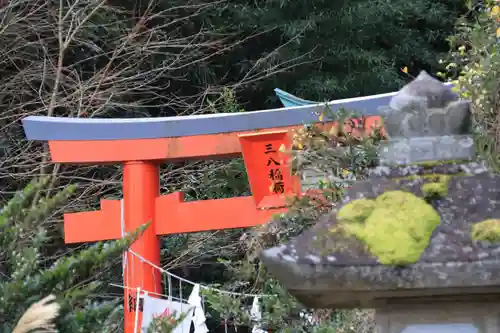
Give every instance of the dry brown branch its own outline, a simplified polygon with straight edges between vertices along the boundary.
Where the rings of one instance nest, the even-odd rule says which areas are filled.
[[[49,218],[46,223],[60,229],[61,212],[96,210],[100,198],[121,198],[121,174],[119,166],[61,166],[50,163],[46,145],[38,142],[26,142],[19,120],[28,115],[40,115],[91,118],[96,117],[145,117],[212,112],[206,102],[207,96],[218,96],[224,87],[239,88],[293,67],[302,61],[301,57],[283,63],[275,62],[270,65],[269,57],[262,59],[236,82],[213,83],[195,87],[189,82],[191,73],[209,64],[212,60],[262,33],[258,32],[252,36],[242,36],[209,30],[203,24],[192,28],[190,23],[226,1],[201,1],[183,6],[160,8],[158,1],[145,1],[141,10],[126,8],[119,2],[95,0],[9,0],[0,10],[0,144],[5,142],[6,146],[0,159],[0,200],[4,200],[35,177],[45,173],[53,176],[50,185],[52,192],[78,181],[78,191],[72,201]],[[184,190],[199,191],[192,183],[199,183],[206,173],[225,168],[227,162],[194,162],[164,166],[161,173],[162,191]],[[186,264],[197,265],[216,253],[237,253],[238,241],[231,241],[219,247],[214,246],[207,250],[207,244],[220,243],[220,235],[234,235],[229,232],[215,232],[190,236],[193,246],[186,247],[168,267],[180,267]],[[50,191],[38,195],[50,195]]]

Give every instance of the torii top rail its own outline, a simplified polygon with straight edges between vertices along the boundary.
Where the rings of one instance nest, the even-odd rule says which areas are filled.
[[[377,108],[388,104],[394,93],[348,99],[314,105],[243,113],[139,119],[98,119],[64,118],[31,116],[22,120],[27,139],[48,141],[52,161],[57,163],[88,164],[118,163],[123,165],[123,211],[119,200],[101,200],[101,211],[65,214],[64,220],[65,238],[66,243],[89,242],[121,238],[123,231],[130,232],[147,222],[152,221],[151,225],[132,246],[133,251],[156,265],[160,266],[160,249],[158,235],[253,226],[267,222],[273,214],[285,211],[284,197],[299,192],[298,185],[287,166],[287,157],[278,152],[280,145],[291,146],[289,130],[305,124],[318,122],[318,114],[324,111],[327,106],[333,112],[343,107],[366,116],[366,125],[371,126],[378,119]],[[183,193],[175,193],[163,196],[159,196],[159,162],[186,159],[206,159],[236,156],[243,154],[253,196],[190,202],[183,202]],[[127,256],[124,274],[124,284],[128,287],[161,293],[161,274],[135,256]],[[135,306],[135,291],[125,288],[125,333],[134,332]]]

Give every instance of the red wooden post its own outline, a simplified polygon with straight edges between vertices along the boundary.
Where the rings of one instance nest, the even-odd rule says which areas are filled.
[[[132,232],[145,223],[151,222],[151,224],[137,241],[132,244],[131,249],[156,266],[160,266],[160,243],[155,231],[155,201],[159,194],[159,170],[157,164],[153,162],[146,162],[134,161],[124,163],[123,170],[124,224],[125,232]],[[124,306],[125,320],[125,332],[130,333],[134,332],[136,305],[136,293],[135,288],[139,287],[144,290],[161,293],[161,273],[149,264],[132,255],[128,255],[124,269],[124,285],[130,288],[125,288],[125,302]],[[139,322],[140,324],[142,312],[139,312]]]

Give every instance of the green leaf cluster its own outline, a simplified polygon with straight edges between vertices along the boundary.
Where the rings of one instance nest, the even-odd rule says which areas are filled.
[[[76,249],[65,255],[58,255],[53,258],[48,257],[46,252],[51,242],[50,228],[44,221],[60,204],[64,203],[75,190],[75,186],[70,186],[50,197],[41,196],[37,199],[34,194],[44,189],[47,184],[47,177],[29,184],[22,190],[16,193],[2,208],[0,214],[0,316],[0,332],[11,332],[19,319],[30,305],[51,294],[56,295],[56,302],[61,305],[61,311],[56,323],[60,333],[73,332],[106,332],[114,330],[124,319],[115,297],[108,301],[103,293],[107,285],[105,272],[118,262],[122,253],[145,227],[140,228],[134,233],[122,239],[111,242],[102,242],[86,247],[80,251]]]
[[[488,160],[489,164],[496,170],[500,170],[500,76],[500,9],[497,1],[489,0],[482,2],[469,2],[470,14],[460,19],[457,25],[457,33],[448,38],[452,50],[447,58],[441,62],[446,65],[446,71],[438,74],[453,81],[457,91],[463,98],[471,101],[475,123],[477,148],[480,155]]]

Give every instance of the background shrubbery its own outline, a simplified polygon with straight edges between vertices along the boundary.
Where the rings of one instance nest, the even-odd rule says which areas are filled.
[[[449,38],[452,49],[451,61],[447,66],[448,74],[454,74],[455,82],[463,97],[469,99],[472,103],[478,138],[480,152],[489,160],[490,164],[498,170],[500,166],[499,154],[500,150],[500,25],[500,3],[496,1],[477,2],[469,7],[470,11],[474,14],[472,20],[470,17],[461,19],[457,28],[457,34]]]
[[[25,141],[19,120],[29,114],[77,117],[149,117],[221,112],[243,112],[247,109],[276,106],[271,90],[276,86],[310,99],[325,100],[386,92],[398,89],[411,78],[399,69],[407,66],[411,75],[423,69],[455,80],[464,97],[473,101],[479,149],[497,169],[500,165],[499,70],[498,39],[500,34],[497,2],[476,3],[466,8],[461,1],[354,1],[346,2],[270,1],[192,2],[169,0],[155,2],[75,0],[62,2],[47,0],[27,1],[0,1],[0,123],[1,127],[0,196],[3,206],[0,221],[0,332],[10,332],[24,311],[34,302],[53,292],[63,307],[57,323],[60,332],[115,332],[121,329],[121,289],[110,288],[109,282],[120,283],[120,253],[130,240],[93,245],[64,246],[61,236],[61,212],[95,209],[100,197],[121,198],[121,175],[117,166],[82,167],[51,165],[45,145]],[[362,311],[309,311],[318,324],[312,327],[300,316],[301,307],[261,268],[256,255],[262,248],[282,242],[307,228],[317,216],[329,210],[341,193],[337,183],[324,182],[317,185],[327,193],[328,201],[298,200],[288,214],[265,226],[249,230],[233,230],[163,237],[163,266],[190,279],[208,284],[216,283],[233,290],[277,294],[281,297],[264,300],[264,323],[275,332],[372,333],[371,317]],[[245,171],[241,159],[221,162],[190,162],[165,165],[162,170],[162,192],[185,191],[189,200],[229,197],[249,194]],[[347,168],[358,178],[363,177],[363,169],[373,161],[376,139],[368,138],[355,144],[363,148],[338,151],[333,132],[323,133],[312,126],[297,134],[302,140],[297,168],[311,167],[335,173]],[[211,331],[234,329],[235,324],[241,332],[248,321],[240,307],[250,301],[207,295]]]

